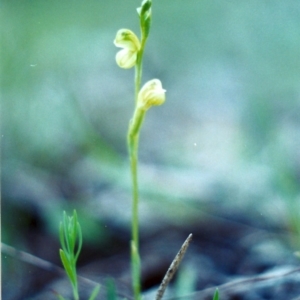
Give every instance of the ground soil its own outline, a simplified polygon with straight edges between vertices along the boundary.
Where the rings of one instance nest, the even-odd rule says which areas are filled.
[[[281,228],[265,228],[257,227],[254,221],[242,216],[237,218],[229,214],[208,217],[186,227],[167,226],[146,236],[141,235],[141,253],[143,268],[142,282],[145,299],[154,299],[154,294],[168,267],[183,242],[189,233],[193,233],[193,240],[181,265],[181,270],[170,286],[166,298],[195,299],[212,299],[213,292],[217,286],[220,292],[220,299],[243,299],[247,300],[270,299],[282,300],[295,299],[300,299],[300,264],[286,240],[288,233]],[[113,278],[117,288],[118,294],[121,298],[132,299],[130,284],[130,273],[128,243],[130,237],[128,232],[114,228],[105,248],[101,249],[85,245],[79,264],[81,299],[88,299],[88,295],[97,282],[103,285],[98,299],[106,299],[106,286],[109,278]],[[43,265],[35,261],[26,262],[20,253],[6,253],[1,257],[13,261],[15,268],[15,277],[10,273],[10,279],[9,283],[5,281],[5,273],[3,284],[3,299],[10,300],[20,300],[57,299],[57,292],[71,299],[70,286],[64,275],[54,268],[45,269]],[[53,249],[49,259],[49,250],[47,259],[55,264],[59,264],[56,251],[59,246],[56,241],[35,229],[28,238],[33,248],[37,249],[36,253],[45,253],[45,249]],[[180,276],[190,283],[194,292],[187,288],[179,290]]]

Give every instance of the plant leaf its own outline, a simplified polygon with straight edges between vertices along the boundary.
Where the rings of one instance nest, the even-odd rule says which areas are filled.
[[[71,266],[70,267],[70,263],[65,253],[61,248],[59,252],[60,253],[60,257],[65,270],[72,284],[74,285],[76,282],[75,274],[74,273]]]
[[[65,251],[67,250],[66,247],[64,233],[63,223],[61,222],[60,221],[59,234],[60,242],[63,250]]]
[[[89,296],[89,300],[94,300],[98,294],[100,290],[100,286],[101,287],[99,283],[94,289],[90,297]]]
[[[77,246],[78,248],[75,255],[75,263],[76,263],[82,248],[83,239],[82,236],[82,232],[81,227],[79,223],[80,222],[77,222],[76,227],[77,227],[78,239],[78,244]]]
[[[59,300],[66,300],[62,295],[58,294],[59,295],[56,295]]]
[[[217,287],[214,294],[213,300],[219,300],[219,292]]]
[[[108,278],[106,281],[106,288],[107,292],[106,299],[109,300],[117,300],[117,296],[116,287],[113,279],[112,278]]]

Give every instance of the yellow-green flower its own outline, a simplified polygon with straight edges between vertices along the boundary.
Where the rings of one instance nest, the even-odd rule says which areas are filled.
[[[118,65],[122,68],[128,69],[134,66],[136,63],[138,52],[140,49],[140,42],[138,38],[131,30],[127,29],[120,29],[117,33],[114,42],[115,46],[117,47],[124,48],[116,54],[116,61]]]
[[[161,81],[157,79],[153,79],[144,84],[144,85],[141,89],[138,95],[137,108],[145,111],[149,109],[150,107],[156,105],[154,106],[162,105],[165,101],[165,94],[166,90],[164,89],[163,89]]]

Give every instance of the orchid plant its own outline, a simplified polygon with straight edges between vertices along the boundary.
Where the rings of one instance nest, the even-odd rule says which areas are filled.
[[[130,119],[127,140],[131,167],[132,189],[132,230],[131,253],[132,282],[135,300],[141,299],[141,289],[140,278],[141,273],[139,249],[139,223],[138,212],[139,202],[138,179],[138,148],[140,131],[147,111],[150,107],[160,105],[165,102],[165,94],[166,90],[162,88],[162,82],[158,79],[153,79],[145,83],[141,89],[142,71],[142,66],[143,56],[147,39],[150,31],[152,14],[152,0],[144,0],[141,5],[137,10],[140,21],[140,29],[141,35],[139,39],[134,32],[128,29],[121,29],[117,32],[114,43],[117,47],[123,48],[116,54],[116,61],[119,67],[126,69],[135,67],[135,107],[132,119]]]
[[[129,123],[127,138],[127,144],[131,170],[132,192],[131,256],[132,288],[133,288],[134,300],[141,300],[141,266],[139,250],[139,200],[138,177],[138,156],[139,136],[146,113],[152,106],[158,106],[163,104],[166,99],[165,95],[166,91],[163,87],[161,81],[155,78],[148,81],[141,87],[142,77],[142,68],[143,56],[147,39],[150,31],[152,14],[152,0],[143,0],[142,4],[137,10],[140,22],[140,39],[135,33],[129,29],[122,29],[118,30],[114,41],[115,46],[122,49],[116,55],[116,62],[120,68],[126,69],[135,68],[134,86],[135,92],[135,102],[133,116]],[[60,239],[62,247],[60,250],[60,255],[63,265],[70,280],[73,290],[74,299],[79,300],[78,288],[76,270],[76,264],[82,245],[82,234],[75,210],[73,216],[68,218],[64,212],[63,221],[60,227]],[[192,239],[192,234],[190,234],[175,257],[166,273],[158,290],[156,295],[155,300],[161,300],[164,294],[166,288],[176,272],[181,261]],[[94,300],[99,291],[100,286],[96,286],[89,299]],[[218,289],[214,295],[214,300],[219,300]]]

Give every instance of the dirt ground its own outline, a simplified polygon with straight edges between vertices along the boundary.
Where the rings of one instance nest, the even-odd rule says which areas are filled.
[[[269,228],[257,227],[254,221],[245,216],[237,218],[229,213],[221,216],[209,216],[186,227],[167,226],[146,236],[141,236],[142,282],[145,299],[153,299],[156,290],[174,256],[189,233],[193,233],[193,240],[182,263],[179,272],[168,289],[165,299],[212,299],[213,292],[217,286],[220,292],[220,299],[244,299],[255,300],[260,299],[293,300],[300,299],[300,272],[299,261],[293,253],[287,246],[286,240],[287,232],[280,228]],[[36,258],[31,258],[19,252],[14,252],[10,249],[3,249],[2,260],[9,260],[10,266],[3,274],[3,282],[2,299],[9,300],[20,300],[57,299],[56,294],[61,294],[71,299],[70,286],[64,275],[55,265],[59,265],[57,249],[59,248],[58,242],[43,233],[37,225],[32,222],[31,234],[27,236],[30,247]],[[106,299],[108,278],[113,278],[120,298],[132,299],[130,283],[129,252],[129,233],[112,226],[109,238],[103,248],[84,246],[79,262],[79,267],[81,299],[87,299],[89,294],[96,283],[100,283],[102,287],[98,299]],[[39,257],[46,259],[54,264],[48,266],[35,259]]]

